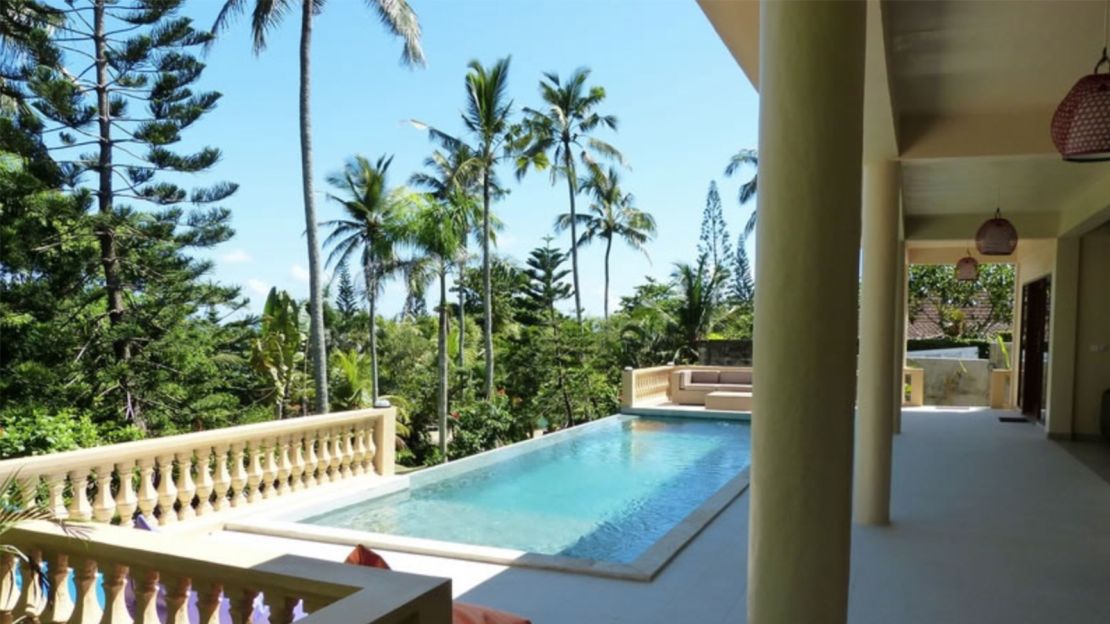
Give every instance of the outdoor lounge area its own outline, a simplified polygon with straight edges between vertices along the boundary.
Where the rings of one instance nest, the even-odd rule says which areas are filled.
[[[1079,157],[1054,143],[1050,130],[1058,103],[1089,69],[1110,36],[1110,3],[1077,0],[793,1],[696,0],[745,80],[759,92],[758,211],[751,367],[658,363],[681,355],[625,360],[596,377],[574,375],[583,363],[568,344],[593,342],[596,319],[557,319],[556,298],[527,311],[542,322],[497,339],[499,344],[538,337],[546,352],[517,351],[497,363],[533,391],[522,398],[495,387],[489,264],[485,276],[485,361],[464,352],[465,331],[448,336],[447,273],[455,259],[438,258],[439,318],[422,318],[438,334],[435,364],[412,327],[389,326],[435,375],[437,438],[424,465],[401,466],[398,453],[413,453],[401,430],[416,426],[405,397],[378,395],[378,364],[352,348],[349,371],[372,366],[372,380],[343,388],[373,407],[306,415],[283,411],[295,385],[290,380],[276,396],[277,419],[225,426],[199,423],[179,433],[0,461],[6,509],[40,509],[35,520],[4,527],[0,560],[0,622],[100,624],[471,624],[1009,624],[1110,623],[1110,129],[1097,150]],[[924,370],[906,364],[909,265],[1014,264],[1013,357],[992,376],[991,408],[924,406]],[[264,369],[277,380],[302,376],[298,407],[308,413],[308,366],[293,300],[271,289],[265,324],[287,321],[293,346],[274,345],[294,365]],[[447,442],[478,438],[476,421],[509,430],[512,405],[541,395],[566,404],[549,410],[511,444],[495,440],[455,454]],[[485,398],[449,413],[448,341],[476,376],[486,371]],[[1003,218],[1015,231],[1006,254],[978,245],[980,228]],[[605,411],[575,420],[567,386],[576,382],[594,393]],[[1109,78],[1093,102],[1110,121]],[[532,266],[561,254],[548,239]],[[549,265],[544,291],[554,291],[559,262]],[[398,365],[394,381],[422,372]]]

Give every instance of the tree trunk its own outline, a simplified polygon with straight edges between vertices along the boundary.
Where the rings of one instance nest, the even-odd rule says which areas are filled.
[[[485,388],[487,400],[492,400],[494,393],[494,359],[492,329],[492,297],[491,274],[490,241],[490,177],[492,173],[487,169],[483,174],[483,291],[484,325],[485,367]]]
[[[447,461],[448,401],[448,386],[447,341],[448,322],[446,281],[447,263],[441,261],[439,273],[440,286],[438,346],[438,364],[439,386],[437,396],[437,403],[439,430],[439,446],[443,460]]]
[[[564,139],[563,149],[568,187],[570,210],[571,254],[574,297],[576,320],[580,326],[582,323],[582,311],[579,280],[576,211],[576,198],[573,162],[570,152],[569,139]]]
[[[557,317],[554,305],[549,308],[549,316],[554,338],[555,346],[554,354],[557,372],[557,384],[563,401],[566,419],[566,427],[570,427],[574,425],[573,409],[568,390],[566,386],[565,373],[561,357],[563,351],[561,343],[560,333],[558,328]]]
[[[364,277],[366,285],[369,313],[369,348],[371,359],[371,380],[372,384],[371,399],[372,407],[376,406],[379,396],[378,373],[378,359],[376,330],[377,326],[376,319],[376,300],[378,289],[378,282],[376,274],[368,262],[364,267]]]
[[[310,330],[311,352],[313,360],[313,376],[316,388],[316,413],[325,413],[329,411],[326,349],[323,312],[323,290],[321,265],[319,250],[313,180],[310,108],[310,60],[313,2],[303,1],[300,46],[300,71],[299,114],[303,196],[306,226],[309,269]]]
[[[109,324],[115,329],[122,321],[125,314],[124,294],[115,228],[112,223],[114,212],[114,196],[112,176],[113,158],[111,132],[111,109],[105,25],[106,0],[97,0],[94,4],[94,29],[93,38],[97,83],[96,87],[97,99],[99,152],[97,165],[98,181],[97,201],[100,219],[96,227],[96,234],[99,244],[100,260],[105,277],[105,290]],[[136,403],[131,393],[129,374],[125,368],[119,383],[125,394],[125,413],[128,420],[144,431],[148,428],[141,414],[141,406]],[[117,361],[122,363],[131,360],[131,342],[126,338],[118,337],[113,340],[113,352]]]
[[[465,356],[464,352],[465,340],[465,309],[464,311],[465,297],[464,290],[462,286],[466,265],[466,249],[464,244],[461,258],[458,263],[458,326],[459,330],[458,341],[458,350],[457,359],[460,377],[463,373],[463,369],[465,365]]]
[[[610,256],[612,241],[612,237],[611,236],[607,238],[604,260],[604,300],[603,305],[604,313],[604,317],[607,321],[609,317],[609,295],[610,273]]]

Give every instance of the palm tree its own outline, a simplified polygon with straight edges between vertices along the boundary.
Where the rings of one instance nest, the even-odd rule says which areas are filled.
[[[351,258],[357,255],[362,268],[369,311],[369,348],[371,360],[372,401],[376,402],[379,396],[377,344],[376,301],[384,282],[403,267],[396,254],[399,245],[406,236],[405,226],[406,213],[412,199],[400,191],[390,192],[387,187],[387,174],[392,158],[380,157],[374,164],[363,156],[355,156],[346,165],[343,171],[328,177],[328,182],[342,194],[327,197],[342,205],[346,218],[323,223],[332,230],[323,245],[331,248],[327,264],[346,265]]]
[[[466,235],[462,237],[456,259],[456,273],[460,282],[464,274],[468,257],[468,238],[472,232],[479,241],[482,235],[480,225],[482,219],[481,206],[475,198],[479,191],[479,177],[473,174],[475,168],[469,165],[475,155],[469,145],[459,142],[447,153],[437,150],[423,162],[429,172],[417,172],[410,177],[410,185],[425,190],[435,201],[465,203],[468,209],[465,231]],[[457,367],[461,372],[465,365],[465,290],[457,283],[458,307]],[[501,193],[500,189],[496,189],[495,197]],[[499,223],[495,223],[494,228],[499,227]]]
[[[302,191],[305,215],[310,284],[311,348],[313,357],[317,412],[325,414],[328,410],[327,359],[323,311],[324,298],[322,273],[320,263],[313,179],[310,103],[310,59],[313,16],[321,11],[324,4],[323,0],[301,0],[301,22],[299,56],[299,118],[302,176]],[[251,19],[251,30],[254,53],[259,54],[266,46],[268,33],[278,25],[294,4],[296,0],[226,0],[213,25],[212,32],[217,33],[228,26],[232,18],[243,13],[249,4],[253,4]],[[393,35],[403,40],[401,62],[406,65],[424,65],[424,57],[420,42],[421,32],[417,16],[405,0],[367,0],[367,4],[374,10],[383,26]]]
[[[754,149],[742,149],[732,156],[725,170],[725,176],[732,177],[741,167],[750,166],[758,170],[758,152]],[[753,174],[751,178],[739,187],[738,200],[741,206],[751,200],[757,193],[757,174]],[[754,209],[743,229],[743,239],[748,239],[755,230],[757,219],[757,211]]]
[[[564,213],[556,219],[556,230],[560,232],[576,224],[582,225],[584,230],[580,238],[575,241],[574,247],[587,245],[597,238],[605,239],[604,270],[604,318],[609,319],[610,254],[614,238],[621,239],[632,248],[648,255],[643,245],[655,234],[655,221],[651,214],[635,208],[632,194],[625,194],[619,185],[619,173],[611,166],[605,174],[599,167],[591,167],[592,177],[580,181],[580,187],[594,196],[595,200],[590,207],[590,212],[585,214]]]
[[[447,460],[448,367],[447,352],[448,319],[446,282],[448,272],[455,261],[462,243],[468,232],[470,221],[470,209],[465,201],[440,201],[429,195],[429,200],[416,214],[410,227],[411,241],[431,262],[439,284],[437,363],[438,380],[437,405],[439,429],[439,445],[443,461]]]
[[[479,178],[482,200],[482,251],[485,370],[485,388],[487,399],[492,399],[494,394],[494,371],[491,260],[490,248],[492,225],[490,205],[498,187],[495,169],[509,153],[514,139],[510,125],[512,101],[507,99],[508,72],[511,58],[507,57],[496,61],[492,67],[486,68],[476,60],[470,61],[466,77],[467,101],[462,117],[465,128],[473,135],[476,143],[472,156],[460,166],[463,172]],[[450,152],[461,149],[464,143],[457,138],[419,122],[413,122],[416,126],[427,128],[432,139]]]
[[[679,305],[673,314],[673,330],[682,336],[685,348],[696,353],[696,343],[709,333],[717,319],[721,300],[721,291],[729,278],[727,269],[711,270],[706,266],[706,260],[702,258],[695,267],[685,263],[676,263],[672,276],[681,296]]]
[[[579,152],[577,160],[592,166],[597,155],[623,163],[621,153],[613,146],[590,135],[602,125],[616,131],[617,117],[610,115],[601,115],[594,111],[606,97],[605,88],[598,86],[587,88],[585,84],[591,71],[586,68],[579,68],[563,83],[555,73],[546,73],[540,83],[540,93],[545,105],[544,111],[525,108],[524,133],[518,146],[522,150],[517,160],[516,173],[519,179],[531,168],[542,169],[551,164],[551,180],[553,185],[560,176],[566,179],[568,187],[571,241],[572,278],[577,322],[582,324],[582,314],[577,247],[576,195],[578,194],[575,151]]]

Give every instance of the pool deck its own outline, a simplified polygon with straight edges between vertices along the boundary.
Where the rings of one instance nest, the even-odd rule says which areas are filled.
[[[892,526],[854,528],[850,620],[853,624],[1038,622],[1103,623],[1110,621],[1110,601],[1104,597],[1110,576],[1110,485],[1096,470],[1110,465],[1110,447],[1091,443],[1066,445],[1048,441],[1038,425],[999,422],[995,410],[957,411],[924,408],[904,411],[903,432],[895,441]],[[395,570],[451,577],[456,598],[528,615],[536,624],[571,622],[606,623],[745,622],[745,608],[748,494],[735,500],[650,583],[610,579],[382,551]],[[349,547],[224,531],[210,538],[236,544],[249,543],[313,557],[341,561]]]

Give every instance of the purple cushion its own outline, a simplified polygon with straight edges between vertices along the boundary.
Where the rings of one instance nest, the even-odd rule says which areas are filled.
[[[694,384],[714,384],[718,383],[719,371],[713,370],[695,370],[690,372],[690,382]]]
[[[725,384],[742,385],[751,384],[752,379],[752,375],[751,371],[721,371],[719,378],[720,384]]]

